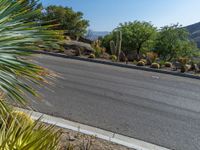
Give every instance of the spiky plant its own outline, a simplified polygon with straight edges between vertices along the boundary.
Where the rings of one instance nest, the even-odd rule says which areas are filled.
[[[116,45],[115,43],[112,39],[112,41],[110,41],[110,47],[112,55],[118,56],[117,57],[117,61],[119,61],[120,53],[121,53],[122,39],[122,32],[120,31],[117,32],[117,36]]]
[[[29,85],[35,84],[40,85],[43,83],[47,82],[46,78],[50,78],[53,76],[47,70],[39,66],[28,61],[25,57],[31,54],[30,50],[35,50],[37,46],[34,44],[41,41],[45,44],[46,43],[56,42],[56,32],[54,31],[47,30],[48,26],[42,24],[40,21],[30,22],[28,20],[42,11],[38,9],[34,10],[30,9],[37,3],[31,3],[31,8],[25,1],[27,0],[0,0],[0,115],[1,119],[0,126],[0,150],[4,150],[21,149],[31,150],[36,149],[41,150],[45,149],[54,150],[57,144],[59,135],[58,132],[54,132],[52,127],[38,125],[38,121],[32,124],[27,122],[27,126],[18,124],[19,119],[9,119],[12,113],[9,113],[8,104],[26,105],[27,101],[28,95],[38,96],[37,90],[33,88]],[[25,124],[27,120],[23,120]]]
[[[18,121],[16,117],[11,119],[7,120],[1,125],[0,132],[0,150],[50,150],[57,150],[59,147],[59,140],[61,133],[60,131],[54,129],[54,126],[49,126],[39,123],[39,120],[35,121],[35,122],[30,124],[29,122],[21,122],[21,125]]]
[[[0,103],[0,109],[2,113],[7,111],[5,105],[4,100],[7,100],[12,103],[22,104],[26,104],[26,94],[29,93],[35,96],[38,96],[36,90],[30,87],[28,83],[34,83],[39,85],[43,82],[47,82],[45,77],[51,77],[47,70],[41,67],[31,63],[23,57],[31,54],[30,50],[35,50],[36,47],[34,43],[41,41],[48,43],[50,42],[54,42],[56,33],[53,31],[47,30],[47,26],[42,26],[40,22],[28,22],[27,20],[34,15],[38,14],[41,10],[37,10],[31,11],[29,6],[22,0],[15,1],[11,0],[0,0],[0,92],[2,96]]]

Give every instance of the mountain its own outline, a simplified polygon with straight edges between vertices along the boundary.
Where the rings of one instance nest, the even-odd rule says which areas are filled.
[[[99,37],[103,37],[109,34],[111,32],[103,31],[98,31],[88,30],[88,31],[85,37],[87,39],[89,39],[93,41],[98,39]]]
[[[200,48],[200,22],[187,26],[186,27],[186,28],[190,33],[191,38],[195,41],[196,41],[199,48]]]

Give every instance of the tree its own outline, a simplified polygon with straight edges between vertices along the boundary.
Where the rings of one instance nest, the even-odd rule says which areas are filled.
[[[60,24],[57,26],[52,28],[58,30],[63,30],[65,31],[65,35],[68,35],[73,38],[79,38],[79,37],[84,35],[87,31],[87,27],[89,26],[89,21],[84,19],[83,18],[83,13],[81,12],[76,12],[71,8],[59,6],[48,6],[45,10],[44,17],[43,15],[43,20],[47,21],[52,20],[54,20],[54,23]]]
[[[121,31],[123,36],[123,40],[122,45],[123,49],[129,51],[136,50],[136,51],[138,58],[142,50],[146,50],[151,49],[152,43],[154,38],[156,34],[156,29],[151,23],[147,22],[133,21],[135,22],[130,22],[122,24],[120,24],[120,26],[115,30],[119,30]]]
[[[196,52],[197,48],[196,44],[192,41],[189,38],[189,33],[186,29],[181,27],[180,25],[176,24],[177,25],[166,26],[162,27],[159,32],[156,43],[155,50],[159,55],[162,59],[170,61],[170,60],[175,59],[179,57],[192,57],[195,52]]]

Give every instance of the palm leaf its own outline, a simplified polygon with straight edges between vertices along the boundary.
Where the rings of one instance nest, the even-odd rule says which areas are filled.
[[[29,6],[22,0],[15,1],[11,0],[0,0],[0,92],[4,93],[5,97],[4,98],[9,101],[17,104],[21,104],[25,105],[27,101],[27,95],[28,93],[34,96],[38,96],[37,90],[31,87],[28,83],[34,83],[39,85],[43,82],[47,82],[46,77],[52,78],[51,74],[47,73],[48,71],[45,69],[29,62],[23,57],[31,54],[30,50],[34,50],[37,47],[34,43],[41,41],[44,43],[53,42],[57,42],[57,34],[55,31],[47,30],[48,26],[43,26],[41,22],[28,22],[28,19],[33,16],[38,14],[42,10],[36,10],[32,11],[30,6]],[[7,111],[4,104],[1,104],[0,107],[1,111]],[[32,3],[33,7],[36,3]]]

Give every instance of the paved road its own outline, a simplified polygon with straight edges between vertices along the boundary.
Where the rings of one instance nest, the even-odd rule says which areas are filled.
[[[34,103],[33,106],[41,112],[43,112],[68,119],[108,130],[126,135],[169,148],[179,150],[200,150],[200,80],[191,79],[142,71],[104,65],[75,60],[61,58],[43,55],[39,55],[37,59],[40,64],[61,74],[63,77],[55,81],[56,86],[51,87],[52,91],[43,89],[39,91],[44,92],[44,98],[46,101],[41,103],[39,102]]]

